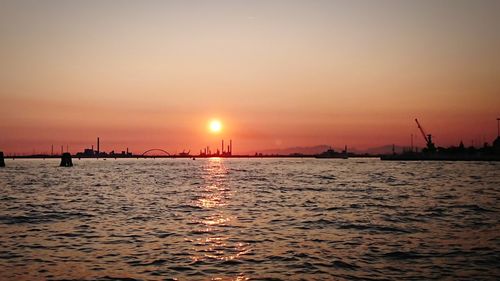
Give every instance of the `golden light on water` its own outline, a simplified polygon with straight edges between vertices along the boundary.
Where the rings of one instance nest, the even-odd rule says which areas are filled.
[[[224,160],[220,158],[210,158],[205,165],[203,178],[206,183],[200,188],[198,197],[194,203],[200,208],[204,210],[205,215],[201,219],[194,220],[195,232],[199,233],[202,237],[196,238],[193,242],[193,247],[195,254],[191,258],[194,262],[206,260],[218,260],[225,261],[237,259],[251,251],[250,245],[242,241],[235,240],[225,234],[225,228],[233,226],[237,223],[238,217],[231,215],[228,206],[230,203],[233,193],[228,187],[227,169],[224,164]],[[229,280],[247,280],[248,278],[244,276],[238,276]]]

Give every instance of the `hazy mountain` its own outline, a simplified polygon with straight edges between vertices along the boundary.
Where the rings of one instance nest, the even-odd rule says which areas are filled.
[[[266,155],[274,154],[283,155],[287,155],[295,153],[298,153],[308,155],[313,155],[318,154],[325,151],[331,147],[327,145],[316,145],[318,146],[302,147],[292,147],[280,149],[271,149],[261,150],[257,152]]]
[[[270,155],[274,154],[283,155],[287,155],[297,153],[307,155],[315,155],[323,152],[331,148],[331,146],[327,145],[318,145],[316,146],[311,146],[303,147],[299,146],[280,149],[267,149],[258,151],[258,153],[261,153],[265,155]],[[393,150],[393,145],[383,145],[385,146],[371,147],[373,148],[364,149],[348,148],[348,152],[359,154],[366,154],[366,153],[374,155],[383,154],[392,154]],[[396,145],[394,147],[396,153],[401,153],[405,147]],[[344,147],[332,147],[337,152],[343,151]]]
[[[373,155],[380,154],[391,154],[393,153],[393,145],[386,145],[382,146],[374,147],[370,148],[361,150],[353,150],[352,152],[359,154],[363,154],[366,153]],[[404,148],[405,150],[406,148],[406,147],[395,145],[394,147],[394,151],[397,153],[402,153]]]

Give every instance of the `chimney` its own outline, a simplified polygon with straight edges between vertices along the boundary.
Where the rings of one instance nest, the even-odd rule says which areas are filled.
[[[100,151],[100,140],[98,136],[97,138],[97,155],[99,155]]]

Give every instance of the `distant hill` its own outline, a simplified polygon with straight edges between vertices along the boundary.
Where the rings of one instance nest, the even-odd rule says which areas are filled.
[[[261,153],[265,155],[288,155],[297,153],[307,155],[315,155],[323,152],[331,148],[331,146],[327,145],[316,145],[318,146],[313,146],[301,147],[303,146],[285,148],[281,149],[267,149],[258,151],[258,153]],[[373,155],[386,154],[392,154],[393,150],[393,145],[383,145],[385,146],[371,147],[373,148],[364,149],[348,148],[348,152],[352,152],[358,154],[369,154]],[[395,153],[401,153],[405,147],[401,146],[395,145]],[[336,151],[340,152],[345,148],[341,147],[332,147]]]
[[[367,153],[372,155],[383,154],[392,154],[393,152],[393,145],[383,145],[385,146],[380,146],[366,149],[362,150],[353,150],[352,152],[359,154],[363,154]],[[404,147],[396,145],[395,144],[394,149],[396,153],[402,153],[405,147]]]
[[[318,146],[302,147],[294,147],[279,149],[271,149],[261,150],[257,152],[266,155],[270,155],[274,154],[283,155],[287,155],[291,154],[298,153],[306,155],[313,155],[318,154],[325,151],[331,147],[327,145],[316,145]]]

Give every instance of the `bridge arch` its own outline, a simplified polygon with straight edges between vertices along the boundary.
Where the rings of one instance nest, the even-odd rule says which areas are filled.
[[[168,156],[170,156],[172,155],[168,152],[162,149],[153,148],[155,149],[151,149],[144,151],[146,152],[143,152],[141,156],[145,156],[148,153],[154,151],[158,151],[163,153]]]

